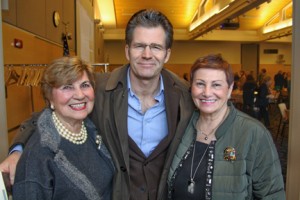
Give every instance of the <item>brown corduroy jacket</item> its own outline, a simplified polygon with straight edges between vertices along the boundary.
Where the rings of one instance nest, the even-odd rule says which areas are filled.
[[[96,75],[96,98],[95,107],[92,114],[92,118],[94,122],[99,129],[104,141],[111,153],[116,167],[116,173],[114,181],[113,199],[118,200],[122,199],[141,200],[145,200],[166,199],[166,181],[170,165],[178,145],[188,123],[194,109],[194,105],[191,99],[188,85],[171,72],[165,69],[161,72],[163,79],[166,111],[169,131],[168,135],[157,147],[147,159],[138,147],[128,135],[127,128],[128,99],[127,76],[128,65],[121,67],[109,74],[102,74]]]

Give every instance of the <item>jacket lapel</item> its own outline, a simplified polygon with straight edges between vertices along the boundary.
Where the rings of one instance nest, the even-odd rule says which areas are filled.
[[[127,82],[127,78],[126,74],[127,74],[128,65],[127,65],[116,70],[112,73],[108,81],[106,88],[106,90],[113,90],[113,93],[111,97],[110,101],[114,101],[111,103],[113,104],[111,112],[113,112],[114,118],[114,124],[111,125],[116,129],[116,133],[119,141],[120,142],[119,146],[121,149],[124,160],[127,170],[131,169],[130,168],[129,166],[128,135],[127,119],[128,107],[128,99]]]
[[[127,101],[128,97],[128,94],[125,89],[119,89],[114,91],[114,100],[113,105],[114,103],[113,109],[114,107],[113,113],[114,111],[115,127],[116,127],[120,143],[120,145],[122,149],[123,157],[125,160],[126,167],[129,171],[129,155],[128,148],[129,144],[128,143],[128,132],[127,121],[128,105]]]
[[[172,79],[171,79],[167,76],[163,76],[164,81],[165,93],[165,102],[167,119],[168,127],[168,137],[174,138],[173,137],[175,134],[176,129],[178,121],[178,117],[180,106],[179,108],[180,95],[177,91],[177,90],[174,86],[175,83],[174,83]]]
[[[168,133],[167,137],[162,140],[157,147],[152,153],[149,158],[154,158],[160,154],[160,153],[168,148],[169,148],[170,141],[174,138],[179,120],[179,114],[181,109],[179,105],[181,103],[179,103],[181,99],[181,94],[178,90],[177,86],[171,76],[170,78],[170,73],[163,69],[162,72],[163,79],[164,83],[164,91],[165,105],[167,120],[168,129]]]

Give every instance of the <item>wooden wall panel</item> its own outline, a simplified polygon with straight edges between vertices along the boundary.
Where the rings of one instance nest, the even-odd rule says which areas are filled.
[[[18,0],[17,5],[17,26],[23,29],[34,33],[43,37],[45,37],[46,33],[46,25],[45,27],[46,20],[45,9],[46,1],[44,0]]]
[[[3,46],[4,60],[4,64],[10,64],[12,63],[17,64],[26,63],[24,64],[37,63],[41,64],[44,63],[48,63],[52,61],[52,59],[57,58],[62,56],[63,54],[62,46],[56,45],[48,42],[44,40],[40,39],[34,35],[29,33],[10,25],[3,23],[2,29],[3,31]],[[15,48],[12,44],[14,41],[14,39],[18,39],[22,40],[23,44],[23,48],[19,49],[20,48]]]
[[[8,129],[11,129],[17,126],[24,120],[28,118],[32,112],[31,102],[32,102],[30,87],[13,85],[9,85],[11,86],[7,86],[7,96],[6,100],[7,118],[7,125]]]
[[[60,0],[46,0],[46,6],[44,9],[46,10],[45,19],[46,17],[45,22],[46,32],[45,37],[50,40],[60,44],[62,43],[62,34],[65,30],[64,31],[64,26],[62,18],[63,14],[62,1]],[[56,11],[59,13],[61,19],[59,25],[56,27],[54,26],[53,21],[53,12]]]
[[[9,0],[9,10],[2,10],[3,21],[13,25],[34,34],[58,44],[62,44],[62,34],[67,32],[71,34],[72,39],[68,41],[69,47],[70,49],[74,50],[76,45],[75,44],[76,37],[75,32],[75,0],[38,0],[40,1],[32,0]],[[56,28],[53,23],[53,16],[54,10],[58,12],[60,16],[60,22]]]
[[[9,9],[7,10],[2,10],[2,20],[6,22],[11,24],[16,25],[17,21],[16,14],[16,0],[8,0],[9,5],[8,3]]]

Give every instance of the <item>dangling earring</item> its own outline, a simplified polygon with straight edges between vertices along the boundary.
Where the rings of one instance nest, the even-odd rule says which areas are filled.
[[[54,110],[54,105],[51,104],[50,106],[51,110]]]

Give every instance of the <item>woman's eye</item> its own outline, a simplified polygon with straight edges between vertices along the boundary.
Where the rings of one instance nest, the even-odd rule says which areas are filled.
[[[197,82],[196,85],[199,86],[204,86],[204,83],[200,82]]]
[[[71,85],[65,85],[61,87],[63,88],[61,89],[65,90],[69,90],[73,88]]]
[[[213,87],[216,88],[223,86],[220,84],[213,84]]]
[[[91,84],[89,83],[84,83],[80,86],[83,88],[87,88],[91,87]]]

